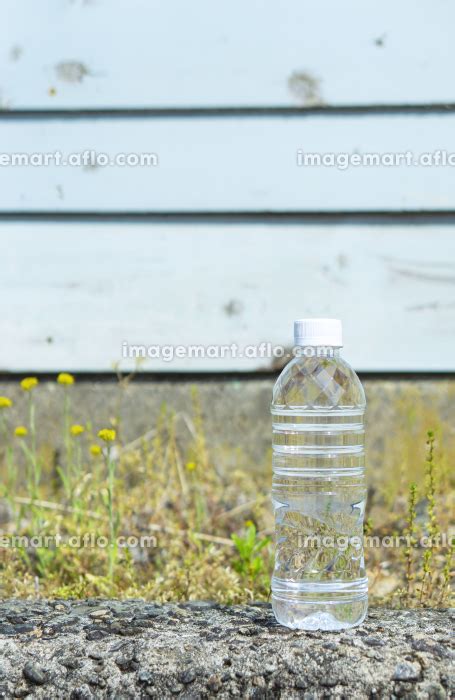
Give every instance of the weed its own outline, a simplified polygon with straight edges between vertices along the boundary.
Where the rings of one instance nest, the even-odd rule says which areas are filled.
[[[259,538],[255,524],[251,521],[247,521],[244,535],[231,534],[238,556],[233,562],[233,568],[239,573],[247,577],[253,584],[264,568],[264,562],[260,552],[271,542],[270,536]]]
[[[62,437],[63,455],[57,446],[45,444],[33,394],[41,390],[34,377],[21,385],[27,400],[24,424],[14,428],[12,401],[0,396],[0,492],[1,538],[28,537],[26,541],[0,547],[0,587],[3,596],[45,596],[78,597],[94,596],[143,597],[166,601],[207,597],[226,604],[268,598],[272,561],[273,516],[269,501],[271,478],[269,452],[259,469],[238,447],[211,449],[204,427],[203,412],[196,388],[192,392],[192,414],[175,413],[163,404],[157,422],[130,444],[122,440],[121,398],[132,377],[121,377],[117,407],[107,429],[82,419],[74,424],[72,398],[74,378],[64,373],[59,376],[59,400],[63,401]],[[401,450],[384,483],[371,489],[364,534],[379,537],[393,533],[409,537],[406,549],[369,548],[366,552],[372,601],[411,606],[448,605],[454,548],[450,541],[424,549],[420,543],[423,534],[435,540],[453,527],[453,482],[448,465],[451,458],[442,452],[443,436],[436,431],[427,435],[425,460],[418,442],[424,447],[423,415],[412,412],[412,444]],[[50,544],[34,546],[29,540],[37,535],[50,538]],[[410,461],[415,475],[409,487]]]
[[[414,579],[413,570],[413,553],[416,542],[416,527],[415,523],[417,514],[416,512],[417,494],[417,486],[414,482],[409,486],[408,509],[407,534],[409,538],[409,543],[405,551],[406,567],[406,593],[405,598],[406,604],[409,604],[411,597],[412,584]]]

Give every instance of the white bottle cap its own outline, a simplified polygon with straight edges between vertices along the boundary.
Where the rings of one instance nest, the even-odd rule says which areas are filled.
[[[325,346],[342,347],[342,326],[341,321],[337,319],[319,318],[309,318],[294,320],[294,335],[295,345],[302,346]]]

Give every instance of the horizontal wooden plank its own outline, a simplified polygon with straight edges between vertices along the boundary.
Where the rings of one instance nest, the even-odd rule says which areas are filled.
[[[322,165],[298,166],[298,151],[326,154],[402,153],[411,152],[415,157],[441,149],[455,154],[455,117],[454,113],[445,115],[302,117],[171,118],[109,119],[0,121],[0,142],[7,153],[39,154],[60,152],[64,159],[90,150],[113,161],[118,154],[152,154],[157,165],[130,167],[119,165],[102,167],[76,166],[0,166],[0,211],[149,211],[153,212],[236,211],[401,211],[454,209],[455,167],[406,165],[352,166],[348,168]]]
[[[0,225],[1,266],[0,285],[0,371],[109,371],[119,360],[125,368],[135,363],[123,359],[123,341],[138,345],[209,346],[236,343],[241,350],[264,341],[277,345],[292,346],[292,319],[305,316],[336,316],[344,320],[345,354],[359,371],[455,371],[455,231],[453,225],[426,225],[422,226],[326,225],[116,224],[10,223]],[[257,370],[271,367],[271,359],[227,356],[223,358],[177,358],[173,361],[149,360],[142,369],[149,371],[203,371]]]
[[[3,0],[0,7],[0,87],[2,107],[16,109],[92,108],[150,108],[244,106],[294,106],[455,102],[455,89],[449,68],[455,63],[455,46],[448,28],[455,23],[455,5],[446,1],[384,0],[378,5],[352,0],[339,3],[328,0],[290,0],[286,3],[233,0],[221,4],[208,0],[128,0],[85,0],[33,2],[26,0]]]

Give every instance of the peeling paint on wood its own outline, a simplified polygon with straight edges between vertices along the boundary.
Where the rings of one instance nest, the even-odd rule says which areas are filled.
[[[23,50],[21,46],[16,45],[11,48],[10,53],[10,60],[14,62],[18,61],[22,56],[23,52]]]
[[[321,92],[327,105],[455,103],[455,90],[449,69],[455,62],[455,46],[448,28],[455,23],[455,4],[439,0],[417,4],[414,0],[385,0],[368,8],[355,0],[338,3],[328,0],[290,0],[286,3],[236,0],[220,4],[209,0],[185,2],[174,0],[98,0],[94,2],[51,0],[41,3],[24,0],[2,0],[0,7],[0,46],[19,45],[26,49],[20,61],[11,62],[7,50],[0,55],[0,72],[5,91],[18,109],[85,108],[294,106],[320,104]],[[53,97],[47,91],[56,65],[69,60],[97,69],[88,81],[80,67],[64,73],[79,90],[63,90]],[[287,82],[294,72],[301,73],[294,90],[290,91]],[[316,91],[312,81],[315,77],[324,88]]]
[[[293,96],[304,106],[320,106],[325,104],[321,94],[320,80],[306,71],[301,71],[299,72],[294,72],[289,79],[289,88]]]
[[[236,316],[241,314],[243,310],[243,305],[241,301],[235,299],[231,299],[223,308],[227,316]]]
[[[58,79],[64,82],[71,83],[82,83],[83,79],[90,74],[89,70],[84,63],[77,61],[62,61],[56,65],[55,70]]]

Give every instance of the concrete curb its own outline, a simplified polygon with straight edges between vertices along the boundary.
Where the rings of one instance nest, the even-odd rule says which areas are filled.
[[[383,608],[371,609],[366,622],[359,628],[341,633],[291,631],[276,624],[269,604],[261,603],[230,607],[202,601],[162,605],[134,600],[127,601],[97,600],[76,601],[11,600],[0,603],[0,697],[67,698],[83,700],[93,698],[303,698],[307,700],[322,698],[450,698],[455,691],[450,633],[455,613],[445,610],[394,610]]]

